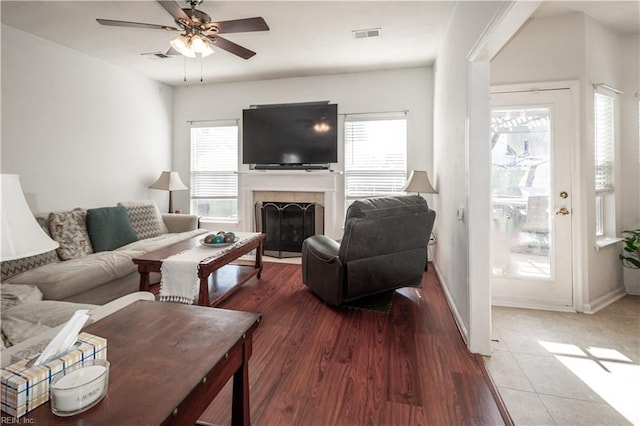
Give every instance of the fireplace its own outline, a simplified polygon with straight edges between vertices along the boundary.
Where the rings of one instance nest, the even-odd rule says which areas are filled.
[[[268,201],[262,201],[255,204],[257,231],[265,233],[266,237],[263,247],[263,254],[279,258],[300,257],[302,249],[302,243],[306,238],[316,234],[324,234],[323,218],[324,214],[322,205],[315,203]]]
[[[339,172],[321,171],[310,171],[306,172],[292,171],[242,171],[237,173],[239,178],[239,200],[242,210],[240,221],[244,230],[251,231],[259,231],[257,222],[256,203],[270,201],[280,202],[313,203],[322,207],[322,215],[316,207],[315,218],[321,224],[316,227],[316,233],[322,233],[332,238],[340,238],[342,234],[342,220],[336,220],[337,213],[342,213],[337,201],[337,193]]]

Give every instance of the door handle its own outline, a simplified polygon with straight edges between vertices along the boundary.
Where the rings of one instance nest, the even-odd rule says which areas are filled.
[[[555,212],[555,215],[558,215],[565,216],[570,214],[570,212],[567,208],[563,207],[561,208]]]

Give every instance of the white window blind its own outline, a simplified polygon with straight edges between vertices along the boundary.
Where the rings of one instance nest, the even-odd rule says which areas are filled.
[[[238,123],[230,124],[222,124],[206,127],[191,127],[191,189],[192,213],[201,216],[204,220],[219,221],[230,221],[237,220],[238,179],[237,175],[238,165]]]
[[[347,201],[359,198],[397,194],[402,193],[402,188],[406,181],[407,131],[407,121],[404,113],[375,116],[345,116],[345,190]]]
[[[595,185],[596,193],[602,193],[613,192],[614,188],[615,144],[615,109],[615,99],[610,96],[596,92],[595,97]]]

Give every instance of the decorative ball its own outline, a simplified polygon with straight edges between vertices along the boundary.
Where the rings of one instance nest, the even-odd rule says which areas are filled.
[[[231,233],[233,232],[229,232],[224,235],[224,241],[227,243],[233,243],[235,240],[235,234]]]
[[[214,237],[216,237],[212,234],[207,234],[204,239],[204,243],[209,244],[213,243]]]

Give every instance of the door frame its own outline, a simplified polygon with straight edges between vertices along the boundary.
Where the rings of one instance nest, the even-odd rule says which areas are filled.
[[[584,248],[584,233],[582,215],[577,213],[584,211],[583,206],[584,197],[582,191],[583,185],[579,185],[581,177],[580,146],[580,112],[582,108],[580,101],[580,85],[577,80],[540,82],[500,85],[492,85],[489,93],[530,92],[565,89],[569,89],[571,122],[570,128],[572,136],[570,140],[570,168],[572,203],[572,211],[570,216],[571,224],[572,251],[571,256],[573,303],[572,310],[570,307],[564,308],[553,306],[521,306],[525,307],[561,311],[568,311],[575,312],[580,311],[583,304],[583,279],[581,261]]]

